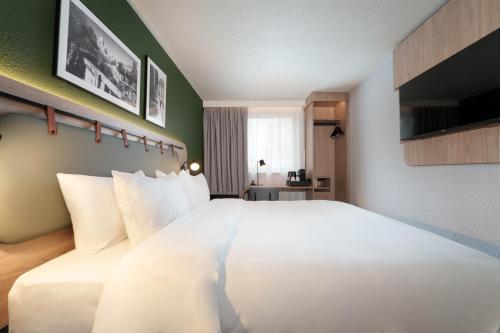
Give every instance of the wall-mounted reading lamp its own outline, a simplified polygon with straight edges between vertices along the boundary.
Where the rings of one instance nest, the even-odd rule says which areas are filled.
[[[199,163],[195,161],[186,161],[182,163],[181,170],[189,171],[191,175],[192,174],[197,174],[201,167]]]

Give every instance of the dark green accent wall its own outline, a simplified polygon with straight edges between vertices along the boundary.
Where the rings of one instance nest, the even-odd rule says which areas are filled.
[[[140,125],[161,134],[165,134],[186,143],[190,159],[203,160],[202,100],[150,32],[126,0],[82,0],[82,2],[142,60],[141,85],[141,116],[136,116],[53,75],[57,43],[56,36],[58,17],[58,0],[1,0],[0,5],[0,75],[7,76],[103,112]],[[144,120],[145,73],[145,55],[150,56],[156,64],[162,68],[167,75],[167,125],[164,129]]]

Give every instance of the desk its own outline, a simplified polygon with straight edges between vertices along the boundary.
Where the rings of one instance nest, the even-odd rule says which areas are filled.
[[[271,185],[268,184],[264,185],[253,185],[247,186],[241,195],[241,198],[244,199],[245,195],[246,194],[251,190],[253,189],[258,190],[265,190],[283,192],[294,192],[313,191],[314,189],[313,185],[303,186],[289,186],[285,184],[281,184]]]

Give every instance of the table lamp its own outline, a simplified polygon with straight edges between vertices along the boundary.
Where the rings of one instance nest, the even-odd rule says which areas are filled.
[[[257,182],[256,186],[261,186],[263,185],[259,183],[259,167],[265,166],[266,164],[264,160],[263,159],[259,159],[261,160],[257,161]]]

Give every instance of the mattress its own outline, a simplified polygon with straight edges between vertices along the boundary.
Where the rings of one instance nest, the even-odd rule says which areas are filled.
[[[175,220],[129,252],[113,269],[103,288],[95,318],[93,333],[173,332],[178,333],[255,333],[270,332],[359,333],[375,332],[398,333],[500,333],[500,262],[495,258],[436,235],[344,203],[329,201],[255,201],[215,200]]]
[[[31,332],[29,333],[44,332],[55,333],[59,332],[86,333],[91,332],[97,305],[103,285],[115,263],[130,251],[131,247],[127,239],[111,247],[94,254],[82,254],[73,250],[21,275],[14,284],[9,294],[9,325],[11,333]]]

